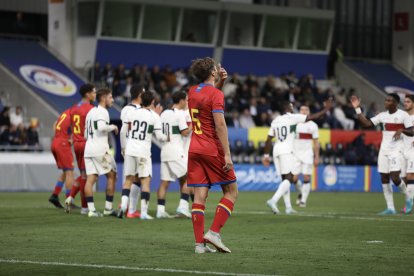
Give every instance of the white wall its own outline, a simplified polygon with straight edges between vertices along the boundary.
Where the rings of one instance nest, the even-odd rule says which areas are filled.
[[[77,68],[84,68],[87,63],[90,66],[94,64],[97,44],[97,39],[94,37],[80,37],[78,38],[77,38],[74,44],[75,45],[74,54],[74,63],[73,65]]]
[[[53,3],[49,2],[48,7],[48,45],[57,51],[67,60],[72,60],[72,27],[71,18],[73,17],[72,12],[71,5],[70,1],[65,1],[61,3]]]
[[[414,76],[414,0],[394,0],[394,14],[400,12],[408,12],[408,23],[409,21],[408,31],[395,31],[393,26],[393,33],[392,56],[392,60],[395,65],[413,76]],[[393,17],[393,23],[394,25],[394,15]]]

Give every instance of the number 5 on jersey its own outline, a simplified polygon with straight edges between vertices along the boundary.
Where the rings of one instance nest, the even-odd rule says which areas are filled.
[[[196,116],[196,114],[200,113],[198,109],[193,109],[192,107],[191,112],[191,116],[194,127],[194,133],[198,135],[201,135],[203,132],[201,128],[201,123],[200,121]]]

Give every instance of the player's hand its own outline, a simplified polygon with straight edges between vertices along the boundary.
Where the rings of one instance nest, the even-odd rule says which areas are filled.
[[[221,66],[220,62],[218,65],[219,76],[221,81],[225,81],[228,77],[228,74],[226,70],[222,67]]]
[[[324,106],[325,110],[329,110],[331,109],[333,105],[333,100],[331,96],[329,99],[324,102]]]
[[[315,157],[314,160],[314,166],[318,166],[319,164],[319,157]]]
[[[71,137],[68,141],[70,145],[73,145],[73,139]]]
[[[121,149],[121,153],[122,157],[125,157],[125,149]]]
[[[231,170],[232,168],[233,170],[233,163],[231,159],[231,156],[226,154],[224,158],[225,160],[225,166],[223,166],[224,171],[227,172]]]
[[[262,164],[266,167],[268,167],[270,164],[270,157],[268,156],[264,156],[262,159]]]
[[[393,137],[393,140],[397,141],[397,140],[401,139],[401,137],[403,129],[398,129],[400,130],[397,130]]]
[[[118,135],[118,131],[119,133],[118,128],[116,125],[111,125],[113,128],[114,133],[117,135]]]
[[[352,99],[350,100],[353,107],[356,108],[360,107],[361,102],[359,98],[354,95],[350,98]]]

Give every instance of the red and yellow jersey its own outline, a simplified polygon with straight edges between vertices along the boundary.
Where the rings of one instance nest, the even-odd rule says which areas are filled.
[[[71,131],[71,124],[70,109],[66,109],[60,116],[56,122],[55,129],[55,138],[63,139],[68,140],[70,139]]]
[[[84,135],[86,117],[89,111],[94,107],[92,104],[85,102],[79,102],[78,104],[74,105],[71,109],[70,113],[71,121],[71,128],[74,142],[86,142]]]
[[[198,85],[191,87],[189,91],[188,98],[189,111],[191,116],[193,132],[191,138],[189,152],[212,156],[223,155],[223,149],[215,130],[215,125],[213,115],[213,113],[224,113],[224,94],[218,89],[211,85],[202,83]]]

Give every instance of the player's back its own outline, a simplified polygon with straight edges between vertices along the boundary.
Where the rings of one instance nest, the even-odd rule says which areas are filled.
[[[184,138],[180,132],[188,127],[186,121],[185,115],[180,110],[176,109],[167,109],[162,112],[161,116],[162,128],[164,134],[170,137],[169,141],[163,143],[161,151],[161,160],[164,161],[174,160],[184,155]]]
[[[192,119],[193,133],[191,137],[189,152],[213,156],[216,156],[223,153],[222,147],[215,130],[215,125],[213,115],[214,112],[224,113],[224,96],[222,92],[211,85],[205,84],[200,84],[190,88],[188,98],[188,103],[189,109]]]
[[[61,114],[56,122],[55,131],[55,136],[53,136],[57,139],[69,140],[70,139],[71,129],[71,124],[70,109],[67,109]]]
[[[86,117],[86,128],[85,133],[86,139],[86,143],[84,156],[87,157],[103,156],[109,151],[108,136],[108,132],[104,131],[98,131],[98,122],[102,120],[105,124],[109,125],[109,114],[106,108],[99,106],[91,109],[88,113]]]
[[[84,134],[86,117],[89,111],[94,107],[92,104],[84,102],[79,102],[78,104],[74,105],[71,109],[71,128],[73,136],[74,142],[85,142]]]
[[[293,151],[294,134],[298,123],[302,123],[306,121],[306,115],[286,113],[280,116],[273,120],[271,124],[271,128],[268,135],[270,135],[276,138],[276,139],[273,151],[275,156],[282,154],[292,153]]]
[[[120,118],[122,122],[125,122],[125,120],[127,116],[127,115],[130,111],[135,110],[140,108],[140,105],[136,105],[131,103],[123,107],[121,111]]]
[[[147,108],[141,108],[139,109],[133,110],[127,114],[127,118],[124,120],[129,124],[128,135],[128,140],[126,146],[125,154],[132,156],[147,157],[151,157],[152,134],[153,134],[155,129],[161,129],[161,120],[157,114],[151,110]]]

